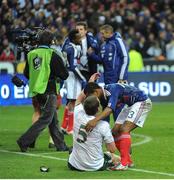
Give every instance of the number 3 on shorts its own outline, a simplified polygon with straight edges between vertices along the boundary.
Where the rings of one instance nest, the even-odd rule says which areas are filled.
[[[134,111],[130,111],[128,115],[128,118],[133,118],[133,115],[136,113]]]

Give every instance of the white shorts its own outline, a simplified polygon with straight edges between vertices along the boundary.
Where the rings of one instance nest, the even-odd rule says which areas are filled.
[[[77,99],[77,98],[80,93],[82,89],[82,86],[80,81],[75,75],[72,71],[69,71],[69,75],[67,79],[64,81],[65,87],[67,91],[67,99]]]
[[[138,102],[129,107],[127,106],[124,107],[120,113],[115,123],[118,124],[122,124],[126,121],[129,121],[135,124],[140,127],[143,127],[145,121],[148,114],[152,108],[152,103],[150,99],[147,99],[147,100],[140,102]]]

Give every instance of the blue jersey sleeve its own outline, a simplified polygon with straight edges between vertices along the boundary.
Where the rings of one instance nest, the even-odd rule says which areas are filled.
[[[113,111],[117,108],[116,107],[119,97],[122,93],[124,89],[125,88],[118,84],[108,84],[110,85],[106,85],[105,88],[109,93],[108,99],[109,98],[107,107],[111,108]]]
[[[64,50],[67,54],[67,58],[69,65],[68,69],[69,67],[69,70],[74,71],[74,70],[76,66],[74,66],[74,50],[72,46],[66,45],[64,49]]]
[[[94,52],[89,55],[88,56],[88,57],[97,63],[100,63],[98,64],[102,63],[101,56],[97,54]]]
[[[62,51],[65,51],[66,47],[70,42],[69,38],[67,37],[66,37],[62,45]]]
[[[87,38],[88,47],[92,47],[95,51],[95,53],[98,53],[99,51],[99,45],[96,39],[91,32],[88,32],[86,36]]]

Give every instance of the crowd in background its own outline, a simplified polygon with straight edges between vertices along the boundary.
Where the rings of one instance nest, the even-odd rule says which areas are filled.
[[[0,3],[0,61],[8,60],[9,61],[20,61],[25,60],[25,57],[18,57],[16,45],[12,31],[17,28],[22,29],[36,27],[46,27],[54,32],[61,44],[69,31],[69,30],[73,28],[77,21],[87,21],[90,30],[99,38],[98,32],[101,25],[105,24],[109,24],[113,26],[115,30],[121,33],[126,43],[128,49],[134,49],[142,55],[143,59],[162,60],[174,60],[174,0],[113,0],[39,0],[2,0]]]

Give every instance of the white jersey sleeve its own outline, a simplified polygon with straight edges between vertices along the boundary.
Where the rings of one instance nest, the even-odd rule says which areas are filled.
[[[109,143],[115,142],[114,141],[111,131],[109,123],[105,121],[100,121],[99,126],[100,124],[100,126],[99,130],[103,137],[104,142],[108,144]]]

